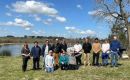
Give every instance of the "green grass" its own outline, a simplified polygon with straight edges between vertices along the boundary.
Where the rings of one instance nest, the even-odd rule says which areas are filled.
[[[22,62],[22,58],[20,57],[0,57],[0,80],[130,80],[130,61],[128,60],[121,60],[119,61],[122,65],[117,68],[111,68],[110,66],[106,67],[100,67],[86,66],[88,67],[81,66],[79,70],[74,70],[62,71],[59,69],[53,73],[46,73],[46,72],[42,70],[34,71],[29,69],[32,69],[32,60],[29,60],[28,67],[28,71],[24,72],[22,72],[21,68]],[[42,66],[42,60],[41,62],[41,68]]]

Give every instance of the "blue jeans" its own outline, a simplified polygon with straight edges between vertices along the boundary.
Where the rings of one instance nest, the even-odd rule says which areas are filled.
[[[112,51],[111,54],[111,65],[113,66],[117,66],[118,56],[118,52],[116,51]]]
[[[107,53],[102,53],[102,63],[103,65],[107,65],[108,63],[109,54]]]
[[[54,68],[52,67],[46,67],[46,71],[49,72],[47,73],[54,72]]]
[[[102,59],[102,63],[103,65],[107,65],[108,63],[108,59]]]

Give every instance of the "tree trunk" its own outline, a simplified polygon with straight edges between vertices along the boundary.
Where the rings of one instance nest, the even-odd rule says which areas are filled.
[[[130,50],[130,24],[128,24],[127,29],[128,41],[128,47]]]

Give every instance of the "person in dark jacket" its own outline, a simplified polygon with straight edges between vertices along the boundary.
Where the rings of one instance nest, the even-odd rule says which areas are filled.
[[[45,63],[45,58],[48,54],[51,49],[51,45],[50,45],[48,40],[47,39],[44,45],[43,45],[42,49],[43,61],[44,65]]]
[[[89,44],[89,40],[90,39],[86,38],[84,44],[83,42],[83,46],[82,47],[85,54],[84,55],[84,63],[85,67],[86,65],[90,65],[90,52],[92,48],[92,46],[90,42]]]
[[[23,47],[21,51],[22,56],[23,60],[23,64],[22,67],[23,72],[25,72],[27,67],[27,63],[30,58],[30,48],[29,50],[27,42],[25,42]]]
[[[61,44],[57,38],[56,40],[56,44],[52,45],[55,47],[53,47],[54,55],[55,65],[55,69],[58,69],[59,67],[59,55],[61,52]]]
[[[115,36],[114,35],[113,40],[110,45],[111,53],[111,66],[114,67],[114,66],[117,67],[118,65],[117,66],[118,56],[119,56],[118,53],[120,49],[120,43],[117,39],[117,36]]]
[[[34,42],[35,46],[33,48],[32,46],[31,53],[31,54],[33,58],[33,70],[40,69],[39,66],[40,57],[41,53],[41,48],[39,46],[37,41]]]
[[[61,44],[61,48],[66,52],[67,52],[67,45],[64,39]]]

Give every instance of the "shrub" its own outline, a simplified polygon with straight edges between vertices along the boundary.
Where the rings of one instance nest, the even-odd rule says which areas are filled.
[[[0,52],[0,56],[11,56],[12,55],[10,50],[3,50]]]

